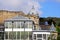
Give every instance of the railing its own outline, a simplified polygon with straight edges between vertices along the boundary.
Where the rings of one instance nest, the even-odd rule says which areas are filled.
[[[33,25],[33,30],[50,30],[50,26],[48,25],[41,25],[36,27],[34,26]]]

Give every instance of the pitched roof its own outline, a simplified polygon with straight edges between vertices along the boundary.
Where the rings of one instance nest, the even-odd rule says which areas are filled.
[[[15,16],[15,17],[8,19],[4,20],[7,21],[11,21],[22,20],[29,20],[33,21],[27,17],[23,16]]]

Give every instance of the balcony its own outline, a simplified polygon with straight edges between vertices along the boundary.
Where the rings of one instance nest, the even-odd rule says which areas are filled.
[[[35,27],[34,25],[33,30],[38,30],[36,31],[43,30],[49,30],[51,26],[49,25],[40,25],[39,27]]]

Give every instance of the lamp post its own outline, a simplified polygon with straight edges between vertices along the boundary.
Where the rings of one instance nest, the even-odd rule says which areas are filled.
[[[13,40],[13,24],[14,22],[12,20],[12,40]]]

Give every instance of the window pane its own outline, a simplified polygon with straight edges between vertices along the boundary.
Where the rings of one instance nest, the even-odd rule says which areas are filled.
[[[16,32],[13,32],[13,39],[16,39]]]
[[[20,28],[20,22],[16,22],[17,27],[15,28]]]
[[[37,40],[41,40],[43,39],[39,39]]]
[[[9,32],[9,39],[16,39],[16,32]]]
[[[8,22],[5,22],[5,28],[8,28]]]
[[[12,26],[15,28],[16,28],[16,24],[17,25],[15,21]]]
[[[9,32],[9,39],[12,39],[13,35],[12,32]]]
[[[28,39],[28,32],[21,32],[21,39],[23,40],[24,39]]]
[[[2,32],[0,32],[0,40],[3,40],[4,38],[4,33]]]
[[[46,40],[46,34],[43,34],[43,39]]]
[[[23,40],[24,38],[24,34],[25,36],[24,32],[21,32],[21,39]]]
[[[32,28],[32,22],[29,22],[29,28]]]
[[[20,39],[20,32],[17,32],[17,39]]]
[[[37,34],[38,39],[39,38],[42,38],[42,34]]]
[[[25,39],[28,39],[28,32],[25,32]]]
[[[5,32],[5,39],[8,39],[8,32]]]
[[[26,22],[25,24],[25,28],[32,28],[32,22]]]
[[[36,39],[36,34],[34,34],[34,39]]]
[[[24,22],[21,22],[20,26],[21,24],[20,28],[24,28],[25,24],[24,26]]]
[[[25,22],[25,28],[28,28],[28,22]]]
[[[32,32],[29,32],[29,39],[32,40]]]
[[[8,27],[11,28],[12,28],[12,22],[8,22]]]

